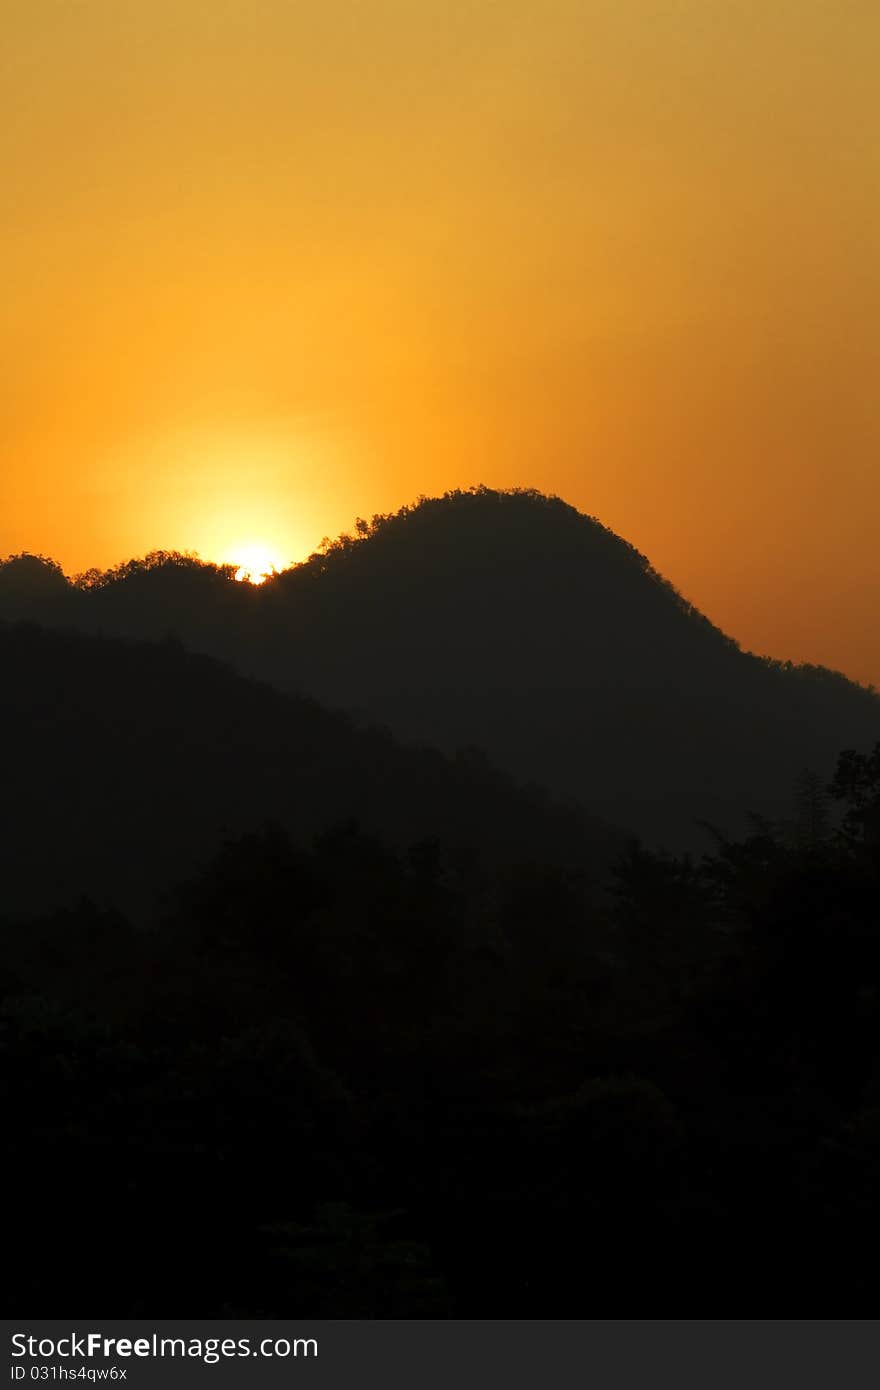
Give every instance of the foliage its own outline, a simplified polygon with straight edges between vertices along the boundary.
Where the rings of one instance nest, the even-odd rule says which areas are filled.
[[[859,1255],[878,1235],[880,1050],[880,862],[876,844],[847,829],[804,839],[757,820],[745,840],[717,839],[714,851],[696,862],[632,846],[620,860],[616,893],[600,908],[588,880],[564,866],[493,865],[429,841],[401,850],[345,821],[303,843],[276,825],[230,840],[138,931],[91,903],[3,928],[0,1043],[6,1167],[19,1198],[7,1238],[21,1260],[20,1304],[55,1300],[61,1275],[39,1252],[54,1241],[76,1242],[80,1293],[119,1315],[156,1308],[207,1315],[408,1317],[593,1315],[647,1302],[664,1312],[705,1311],[737,1297],[755,1312],[812,1306],[867,1310],[874,1291],[870,1271]],[[878,802],[877,753],[841,755],[832,791],[862,818]],[[780,1236],[771,1268],[753,1257],[769,1222]],[[822,789],[809,777],[795,793],[814,802]]]
[[[236,566],[231,564],[214,564],[202,560],[193,552],[155,550],[140,558],[131,559],[105,570],[92,568],[77,575],[73,581],[74,585],[83,590],[92,590],[105,588],[110,585],[130,583],[158,572],[164,576],[186,574],[207,577],[220,577],[228,581],[234,577]]]

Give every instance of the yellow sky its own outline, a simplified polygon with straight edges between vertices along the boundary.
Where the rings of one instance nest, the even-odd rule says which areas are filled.
[[[880,7],[875,0],[223,0],[3,0],[0,93],[2,260],[0,264],[0,553],[39,549],[75,570],[170,546],[225,559],[251,541],[296,559],[361,515],[474,481],[553,490],[628,537],[701,608],[750,648],[833,665],[880,683],[878,520],[880,513]]]

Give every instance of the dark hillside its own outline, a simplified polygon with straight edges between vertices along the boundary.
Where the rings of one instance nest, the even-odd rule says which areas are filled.
[[[364,730],[313,703],[246,679],[211,659],[190,654],[173,642],[148,644],[56,633],[25,624],[0,628],[0,756],[5,794],[0,815],[0,873],[5,911],[66,903],[82,893],[129,908],[137,907],[214,852],[222,838],[274,822],[305,839],[349,818],[399,844],[439,837],[452,846],[479,849],[494,860],[581,864],[600,871],[621,844],[620,836],[581,814],[551,805],[540,793],[525,792],[476,756],[450,760],[433,751],[401,747],[385,732]]]
[[[85,588],[54,596],[56,620],[125,635],[159,637],[173,630],[188,646],[231,660],[240,670],[390,728],[396,736],[446,749],[477,746],[512,774],[581,801],[592,813],[674,847],[703,843],[700,820],[740,834],[748,809],[772,818],[789,814],[794,781],[805,766],[828,778],[840,747],[871,745],[880,734],[880,698],[833,672],[766,660],[744,652],[675,591],[633,547],[562,501],[535,493],[476,490],[425,500],[390,517],[377,517],[259,589],[232,583],[229,569],[160,554],[89,579]]]

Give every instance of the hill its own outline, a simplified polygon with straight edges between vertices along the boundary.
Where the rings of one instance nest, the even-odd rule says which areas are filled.
[[[242,671],[390,728],[396,737],[452,750],[475,745],[506,771],[580,801],[592,813],[675,849],[701,843],[704,820],[736,835],[744,829],[747,810],[774,819],[790,814],[793,784],[806,766],[828,778],[840,747],[871,745],[880,733],[880,700],[874,693],[824,669],[768,660],[745,652],[683,598],[634,547],[562,501],[532,492],[501,493],[482,488],[422,501],[393,515],[376,517],[259,589],[233,584],[230,569],[161,554],[85,579],[79,590],[47,582],[29,610],[41,619],[140,637],[174,632],[190,647],[229,659]]]
[[[0,748],[5,792],[0,813],[0,869],[4,912],[32,911],[70,903],[82,895],[138,913],[151,905],[156,893],[196,870],[227,839],[273,822],[306,843],[329,827],[350,820],[400,846],[440,837],[450,847],[480,851],[494,862],[528,861],[578,865],[600,872],[621,846],[620,836],[576,811],[553,805],[538,792],[525,791],[476,756],[449,759],[436,752],[403,747],[381,730],[363,730],[305,698],[288,695],[240,676],[213,659],[189,653],[173,641],[153,644],[54,632],[30,624],[0,625]]]
[[[76,1248],[79,1297],[124,1318],[151,1312],[224,1317],[585,1317],[637,1303],[672,1317],[746,1299],[750,1311],[867,1310],[875,1296],[880,1074],[880,960],[876,907],[880,877],[880,749],[842,752],[832,784],[802,776],[791,834],[763,824],[698,861],[631,845],[577,809],[518,785],[471,748],[454,757],[412,745],[186,649],[178,639],[137,640],[0,622],[0,767],[0,1094],[7,1114],[0,1159],[17,1198],[7,1220],[18,1311],[63,1300],[70,1269],[45,1251]],[[657,815],[661,834],[687,833],[702,769],[728,808],[739,786],[744,805],[789,798],[788,771],[876,719],[876,697],[829,673],[788,670],[743,654],[613,535],[551,499],[481,493],[436,501],[372,523],[261,590],[185,556],[155,556],[72,586],[49,561],[25,556],[0,570],[0,602],[53,624],[181,635],[290,684],[323,683],[342,702],[454,741],[465,732],[596,797]]]
[[[387,1318],[611,1316],[634,1303],[673,1316],[743,1303],[756,1315],[873,1307],[878,1226],[880,1053],[880,749],[841,756],[830,794],[843,816],[835,833],[821,786],[804,784],[798,835],[788,842],[764,829],[697,862],[631,847],[600,904],[588,876],[535,860],[578,822],[523,798],[507,781],[410,751],[176,649],[59,636],[30,628],[0,634],[8,678],[4,714],[3,890],[58,891],[58,846],[68,846],[67,870],[116,880],[168,870],[167,852],[192,851],[224,815],[248,821],[251,794],[305,824],[372,789],[374,821],[402,822],[408,850],[344,825],[303,846],[277,826],[231,838],[138,926],[88,901],[0,924],[0,1095],[10,1122],[0,1136],[0,1161],[14,1195],[4,1231],[15,1260],[12,1311],[62,1303],[70,1267],[45,1251],[76,1248],[78,1297],[117,1316],[281,1317]],[[457,833],[495,838],[494,864],[439,843],[412,846],[410,837],[445,808]]]

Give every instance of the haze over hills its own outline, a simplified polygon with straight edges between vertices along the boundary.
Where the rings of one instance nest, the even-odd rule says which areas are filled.
[[[7,792],[0,810],[0,874],[3,884],[3,912],[39,911],[71,904],[83,895],[140,916],[156,907],[156,896],[198,869],[229,838],[274,824],[303,843],[348,821],[400,848],[440,838],[449,849],[477,851],[495,867],[514,862],[565,865],[590,873],[604,871],[623,846],[622,836],[573,808],[556,807],[538,792],[528,792],[476,757],[449,759],[434,751],[405,748],[383,731],[360,730],[343,715],[327,712],[312,701],[273,690],[174,643],[137,643],[0,623],[0,762]]]
[[[806,766],[829,777],[840,748],[871,746],[880,734],[880,697],[834,672],[762,659],[743,651],[691,605],[628,543],[558,499],[531,492],[502,493],[479,488],[430,499],[367,523],[259,588],[233,583],[230,569],[161,554],[104,574],[92,573],[72,587],[57,570],[20,560],[0,570],[0,613],[127,636],[160,637],[174,632],[188,647],[229,660],[241,671],[387,727],[398,737],[451,751],[475,745],[506,771],[579,801],[594,814],[673,848],[701,844],[703,820],[736,835],[750,810],[774,819],[790,814],[794,781]]]

